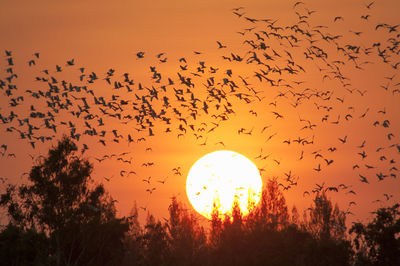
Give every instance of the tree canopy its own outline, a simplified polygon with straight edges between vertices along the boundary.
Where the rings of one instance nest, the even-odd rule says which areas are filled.
[[[0,204],[8,209],[8,214],[10,218],[10,224],[6,229],[11,235],[13,230],[15,235],[19,234],[19,238],[28,236],[34,232],[41,236],[45,236],[44,240],[47,244],[45,250],[36,250],[46,253],[47,264],[56,265],[96,265],[119,260],[123,253],[122,247],[124,234],[128,229],[128,220],[117,218],[114,203],[101,184],[95,184],[90,175],[93,168],[88,160],[80,157],[75,144],[66,136],[54,148],[50,149],[47,157],[41,157],[31,170],[28,179],[28,183],[17,186],[9,185],[5,193],[1,195]]]

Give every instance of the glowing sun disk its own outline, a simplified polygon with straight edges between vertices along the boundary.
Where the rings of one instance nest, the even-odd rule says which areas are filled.
[[[195,210],[204,216],[210,219],[215,201],[220,214],[230,213],[232,209],[233,204],[236,200],[243,214],[246,215],[249,211],[248,206],[255,205],[259,202],[262,186],[262,181],[257,167],[246,157],[235,152],[223,150],[224,151],[216,151],[208,154],[199,159],[192,167],[189,172],[187,179],[186,188],[188,197]]]

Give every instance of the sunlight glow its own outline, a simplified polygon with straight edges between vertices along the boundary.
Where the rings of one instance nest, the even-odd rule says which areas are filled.
[[[206,155],[199,159],[192,167],[188,175],[186,187],[188,197],[195,210],[210,220],[214,202],[218,202],[220,214],[229,214],[236,199],[243,214],[246,215],[249,211],[249,206],[256,205],[260,198],[262,186],[262,181],[257,166],[244,156],[232,151],[221,150],[213,152]]]

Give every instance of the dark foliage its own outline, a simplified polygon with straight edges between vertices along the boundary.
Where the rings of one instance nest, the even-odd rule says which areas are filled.
[[[33,228],[25,231],[21,228],[15,225],[9,224],[0,234],[0,259],[1,263],[6,263],[3,265],[42,265],[46,258],[47,254],[46,251],[49,244],[47,237],[43,234],[36,232]]]
[[[355,234],[354,242],[354,246],[357,251],[357,265],[387,265],[389,266],[400,265],[400,204],[396,204],[390,207],[378,209],[372,222],[365,225],[361,223],[354,223],[349,232]]]
[[[304,221],[295,223],[290,219],[285,199],[278,186],[276,179],[272,179],[267,185],[259,205],[247,216],[242,215],[238,204],[234,205],[231,215],[221,216],[215,208],[210,224],[210,231],[207,238],[202,226],[200,227],[194,215],[191,215],[174,197],[169,208],[170,216],[166,223],[157,222],[150,216],[143,230],[137,226],[131,230],[127,243],[127,256],[124,265],[348,265],[352,264],[352,257],[353,253],[350,243],[346,238],[345,229],[345,216],[335,205],[334,209],[331,203],[325,194],[316,194],[315,203],[307,217]],[[133,213],[138,214],[134,209]]]
[[[39,264],[62,265],[111,265],[118,264],[123,254],[123,237],[128,228],[128,223],[123,219],[116,218],[112,199],[107,194],[102,185],[95,185],[90,176],[93,167],[88,161],[77,156],[77,150],[75,145],[69,138],[64,137],[55,148],[50,150],[47,158],[43,158],[38,164],[33,167],[29,175],[29,184],[8,187],[6,192],[1,197],[0,204],[7,208],[10,219],[10,225],[2,234],[5,242],[0,243],[5,246],[6,241],[13,241],[8,235],[13,232],[15,245],[28,250],[33,240],[40,240],[37,247],[40,254],[35,254],[35,259],[40,255],[41,260]],[[27,265],[19,262],[15,265]],[[3,248],[3,252],[8,252]]]

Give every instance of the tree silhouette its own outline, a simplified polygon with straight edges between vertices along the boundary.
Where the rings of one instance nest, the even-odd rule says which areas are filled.
[[[152,215],[147,216],[147,221],[144,233],[142,237],[142,245],[144,257],[143,265],[170,265],[170,249],[168,243],[168,237],[165,224],[161,223],[160,221],[156,221]]]
[[[217,199],[213,204],[213,208],[212,210],[210,224],[210,228],[209,245],[213,248],[217,247],[218,244],[220,240],[220,238],[223,228],[222,220],[220,215],[219,208],[219,203]]]
[[[249,220],[257,223],[258,221],[259,225],[253,224],[252,227],[261,226],[267,226],[272,229],[277,230],[285,227],[289,221],[288,209],[287,208],[286,201],[281,190],[279,189],[279,185],[276,178],[272,178],[267,181],[266,187],[263,191],[258,205],[250,215],[253,218]]]
[[[375,213],[374,220],[365,225],[361,223],[354,223],[349,232],[355,234],[354,242],[354,246],[357,251],[356,257],[357,261],[356,265],[400,265],[400,204],[396,204],[392,206],[384,208],[379,208]]]
[[[144,261],[143,238],[143,230],[140,224],[136,202],[135,203],[129,215],[130,225],[129,231],[126,233],[124,242],[125,246],[124,248],[125,252],[123,261],[122,265],[131,265],[129,266],[138,265],[144,265]]]
[[[306,211],[305,220],[305,225],[308,231],[312,233],[316,237],[320,239],[332,239],[336,240],[343,239],[345,235],[346,231],[346,216],[344,212],[340,210],[337,204],[333,207],[331,201],[327,197],[326,192],[320,192],[322,193],[317,193],[313,201],[313,206]]]
[[[314,263],[325,265],[350,265],[352,254],[351,245],[346,236],[346,216],[344,212],[340,210],[337,204],[333,205],[324,191],[316,193],[316,194],[311,207],[306,210],[303,221],[301,226],[317,240],[312,248],[312,249],[320,251],[312,256]]]
[[[167,225],[169,236],[169,244],[171,248],[171,255],[174,265],[202,265],[202,260],[206,251],[206,244],[207,239],[203,228],[201,228],[198,224],[195,216],[187,211],[181,203],[179,203],[175,197],[173,197],[169,209],[169,219]]]
[[[78,154],[76,146],[69,138],[64,136],[57,146],[51,149],[47,157],[42,157],[39,163],[31,169],[28,179],[29,183],[18,186],[9,185],[6,192],[1,196],[0,205],[7,207],[11,223],[24,232],[36,231],[40,234],[44,234],[48,237],[47,263],[54,265],[108,265],[120,260],[123,253],[123,237],[128,228],[127,220],[115,218],[116,211],[112,199],[106,192],[102,185],[96,185],[91,178],[92,166],[86,159],[81,158]]]

